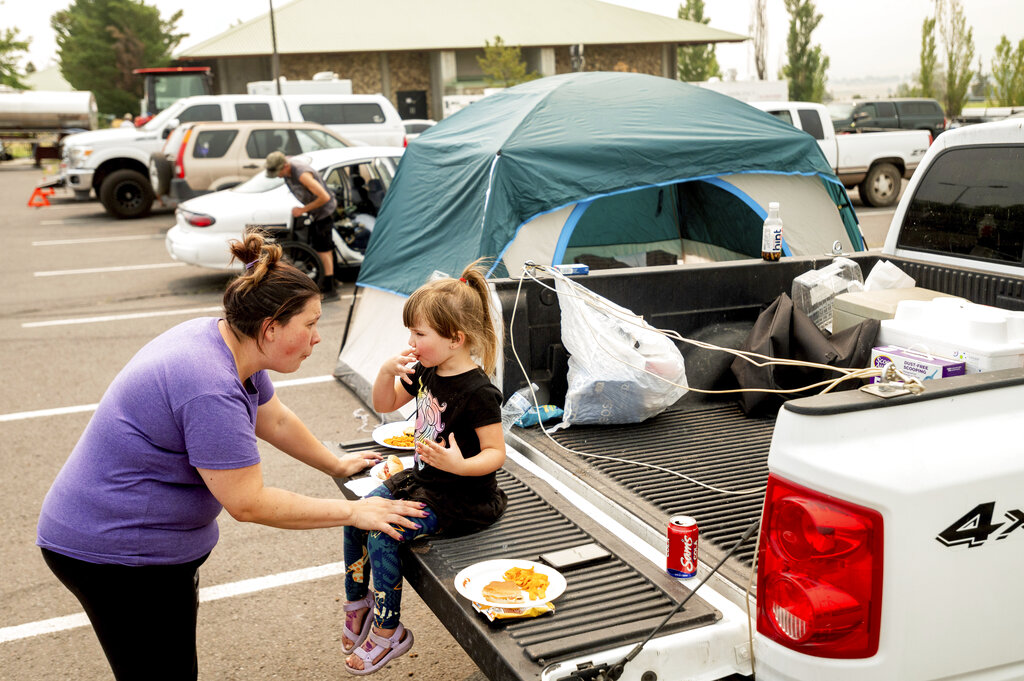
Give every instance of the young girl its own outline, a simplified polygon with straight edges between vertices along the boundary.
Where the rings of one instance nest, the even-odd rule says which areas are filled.
[[[400,544],[427,534],[460,534],[488,527],[503,513],[508,499],[497,486],[495,472],[505,463],[505,448],[500,416],[501,394],[488,378],[495,368],[499,344],[491,320],[490,298],[482,268],[476,262],[465,269],[460,279],[437,279],[416,290],[403,307],[403,323],[410,330],[409,348],[383,363],[373,386],[373,408],[380,413],[392,412],[416,397],[414,466],[395,475],[370,494],[387,498],[416,500],[426,504],[427,517],[417,519],[419,529],[397,528],[403,538],[396,540],[383,533],[347,528],[344,535],[346,614],[343,648],[347,654],[346,669],[355,674],[370,674],[410,649],[414,637],[399,621],[401,577],[398,550]],[[371,573],[374,587],[372,598],[368,588]]]

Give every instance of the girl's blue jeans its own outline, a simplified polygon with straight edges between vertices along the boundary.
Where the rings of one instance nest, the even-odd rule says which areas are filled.
[[[368,531],[349,526],[344,527],[344,542],[343,553],[346,566],[345,584],[346,600],[359,601],[367,595],[372,574],[374,593],[374,625],[381,629],[390,629],[396,627],[400,620],[401,589],[402,575],[398,549],[403,543],[437,532],[438,520],[430,508],[424,508],[428,516],[413,519],[420,527],[416,529],[395,526],[403,538],[396,540],[381,531]],[[386,486],[381,485],[367,496],[376,496],[390,499],[394,498]]]

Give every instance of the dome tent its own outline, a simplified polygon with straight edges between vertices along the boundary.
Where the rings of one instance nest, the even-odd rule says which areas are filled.
[[[381,361],[402,347],[401,302],[435,271],[457,274],[479,256],[496,259],[490,276],[517,275],[525,259],[544,264],[593,260],[643,264],[653,252],[666,254],[671,262],[696,250],[715,258],[756,257],[760,251],[760,230],[769,201],[781,202],[786,254],[827,253],[838,240],[846,252],[865,248],[846,193],[811,136],[731,97],[669,79],[632,73],[586,72],[539,79],[490,95],[436,125],[409,145],[382,206],[359,276],[360,299],[335,373],[364,397]]]

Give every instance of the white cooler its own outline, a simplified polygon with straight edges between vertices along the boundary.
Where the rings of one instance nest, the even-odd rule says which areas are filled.
[[[881,321],[877,344],[898,346],[965,361],[966,373],[976,373],[1024,366],[1024,313],[975,304],[960,298],[938,298],[930,301],[906,300],[898,303],[894,319]]]

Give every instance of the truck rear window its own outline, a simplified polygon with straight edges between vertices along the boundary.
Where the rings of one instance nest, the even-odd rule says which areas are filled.
[[[955,147],[938,156],[927,169],[908,207],[898,242],[899,247],[989,261],[1020,264],[1024,256],[1024,146],[979,147]]]

